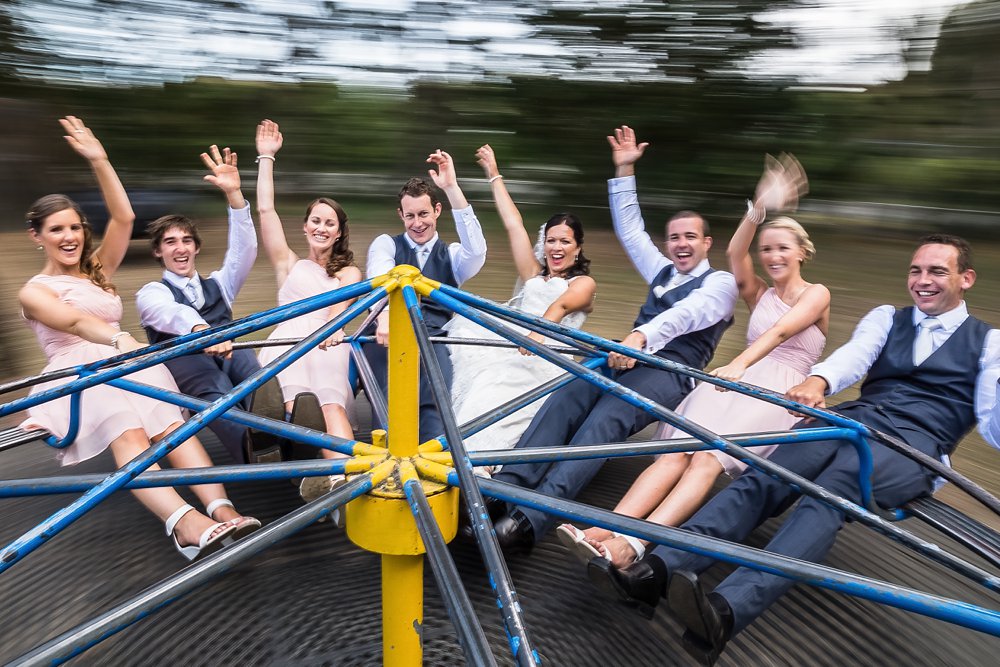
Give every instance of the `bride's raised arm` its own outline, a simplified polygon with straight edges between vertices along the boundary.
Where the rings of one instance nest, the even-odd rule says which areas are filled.
[[[514,263],[521,281],[525,281],[539,274],[540,266],[534,254],[534,248],[530,237],[524,227],[522,218],[503,181],[503,177],[499,172],[494,152],[490,145],[486,144],[476,151],[477,162],[483,169],[490,183],[495,205],[509,237]]]

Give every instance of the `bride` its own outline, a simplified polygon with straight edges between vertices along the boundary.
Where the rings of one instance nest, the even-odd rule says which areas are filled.
[[[596,282],[589,275],[589,261],[583,254],[583,229],[580,221],[574,214],[562,213],[552,216],[540,230],[538,244],[533,247],[518,210],[507,190],[499,171],[493,149],[487,144],[476,151],[477,160],[490,182],[494,201],[508,235],[521,289],[507,304],[524,312],[579,329],[591,310],[596,291]],[[560,368],[523,350],[455,345],[450,350],[454,370],[452,394],[459,425],[489,411],[561,374]],[[543,401],[539,400],[465,440],[468,451],[508,449],[514,446]],[[461,338],[499,338],[495,334],[462,317],[453,317],[447,328],[449,337]],[[540,342],[546,341],[542,335],[532,332],[529,337]]]

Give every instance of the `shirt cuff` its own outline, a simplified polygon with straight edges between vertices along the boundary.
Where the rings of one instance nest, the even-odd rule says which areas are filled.
[[[628,176],[613,178],[608,180],[608,188],[609,194],[618,194],[624,192],[634,192],[636,189],[636,182],[634,176]]]
[[[461,209],[452,209],[452,213],[455,221],[468,226],[478,221],[471,205],[468,206]]]
[[[638,332],[643,334],[646,339],[646,343],[642,351],[649,354],[654,354],[664,346],[660,341],[658,336],[658,332],[656,328],[646,324],[633,329],[633,332]]]
[[[229,216],[232,221],[244,222],[245,221],[251,220],[251,212],[249,203],[247,202],[243,208],[235,209],[228,207]]]

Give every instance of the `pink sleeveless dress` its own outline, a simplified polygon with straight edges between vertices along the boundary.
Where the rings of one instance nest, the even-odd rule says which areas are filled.
[[[700,383],[676,409],[683,416],[720,435],[786,430],[802,418],[788,414],[787,409],[735,392],[720,392],[710,383]],[[766,356],[747,369],[741,381],[781,393],[803,381],[823,351],[826,338],[820,329],[814,324],[783,342]],[[747,334],[748,347],[792,308],[778,297],[773,288],[769,288],[761,297],[749,320]],[[729,476],[737,476],[745,469],[746,464],[718,451],[713,451]],[[674,439],[690,436],[664,423],[658,430],[655,439]],[[755,454],[766,457],[775,449],[777,445],[752,448]]]
[[[316,394],[321,405],[336,404],[346,407],[353,401],[353,393],[350,388],[348,378],[350,356],[349,345],[340,345],[323,350],[315,347],[277,376],[285,403],[293,401],[298,394],[309,392]],[[278,292],[278,305],[284,305],[339,288],[340,279],[328,276],[325,268],[310,260],[301,259],[292,268]],[[270,334],[269,339],[299,338],[309,336],[329,320],[328,309],[320,309],[281,323]],[[258,356],[261,366],[266,365],[288,350],[287,346],[261,348]]]
[[[75,442],[65,449],[59,450],[58,458],[63,465],[74,464],[98,455],[126,430],[143,429],[148,436],[160,435],[171,425],[183,421],[179,407],[106,385],[97,385],[82,392],[80,426]],[[119,296],[103,290],[87,279],[68,276],[36,275],[29,282],[43,285],[54,291],[62,301],[85,313],[99,318],[117,328],[124,308]],[[112,346],[90,342],[72,334],[52,329],[37,321],[28,319],[27,323],[33,329],[48,361],[42,373],[92,362],[116,355],[117,351]],[[60,438],[65,434],[69,426],[70,397],[62,397],[28,409],[29,417],[19,426],[24,429],[43,427]],[[124,376],[128,379],[177,392],[177,386],[164,366],[158,365]],[[32,395],[67,383],[75,378],[65,378],[37,385],[30,390]]]

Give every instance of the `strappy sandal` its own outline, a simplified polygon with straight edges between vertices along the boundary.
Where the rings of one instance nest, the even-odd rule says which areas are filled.
[[[259,530],[262,526],[261,522],[256,518],[248,516],[240,516],[225,522],[234,526],[235,530],[227,538],[229,542],[233,542],[243,538]],[[235,512],[235,507],[231,500],[227,498],[219,498],[209,503],[206,507],[206,512],[210,517],[214,518],[215,511],[222,507],[231,507]]]
[[[646,550],[645,544],[640,540],[633,536],[617,532],[613,532],[614,537],[623,539],[633,550],[635,553],[635,557],[632,562],[642,559],[645,554]]]
[[[300,496],[304,502],[309,503],[331,492],[347,482],[345,475],[341,474],[336,475],[304,477],[299,488]],[[339,508],[330,513],[329,517],[334,527],[339,528],[343,527],[343,515]]]
[[[562,524],[556,529],[557,536],[561,543],[585,566],[595,558],[602,558],[610,561],[610,553],[602,542],[601,547],[603,552],[588,542],[585,533],[571,524]]]
[[[223,522],[215,523],[202,532],[197,545],[181,546],[178,541],[174,531],[180,519],[195,508],[185,503],[171,514],[165,522],[166,534],[171,537],[176,548],[180,554],[190,561],[194,561],[217,551],[224,546],[224,540],[232,535],[236,529],[230,522]]]

